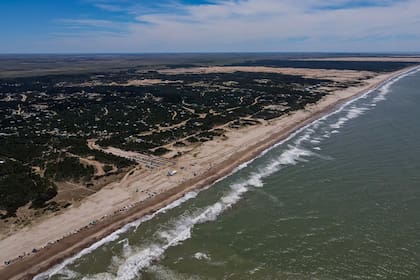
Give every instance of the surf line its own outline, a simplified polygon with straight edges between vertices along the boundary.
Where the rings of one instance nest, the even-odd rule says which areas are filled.
[[[273,161],[257,172],[252,173],[248,179],[240,182],[234,183],[229,186],[231,190],[215,203],[206,207],[200,209],[189,215],[178,217],[170,228],[157,234],[164,242],[156,242],[150,243],[125,257],[124,262],[118,266],[117,276],[109,274],[109,276],[118,279],[132,279],[138,276],[139,273],[150,266],[153,260],[159,259],[166,251],[169,248],[177,245],[181,242],[191,238],[192,230],[196,225],[216,220],[221,214],[241,200],[242,196],[253,187],[263,187],[262,179],[279,170],[281,165],[290,165],[296,164],[302,156],[308,156],[312,154],[308,151],[297,147],[289,146],[281,155],[278,159]],[[341,109],[345,109],[352,103],[344,104]],[[310,127],[314,125],[315,121],[307,125]],[[305,138],[306,134],[298,138],[298,140]],[[389,86],[391,83],[385,83],[384,87]],[[361,114],[355,114],[353,118],[357,117]],[[340,110],[336,110],[334,113]]]
[[[39,280],[47,279],[52,276],[57,274],[68,265],[72,264],[77,260],[105,244],[116,240],[121,235],[134,227],[138,227],[143,223],[152,219],[156,216],[179,206],[185,202],[197,196],[200,192],[229,177],[240,170],[246,168],[250,163],[263,156],[273,149],[292,139],[305,130],[320,121],[322,121],[338,113],[339,113],[351,104],[382,88],[386,87],[385,91],[388,93],[390,86],[404,77],[414,74],[420,71],[420,66],[415,66],[396,74],[396,75],[389,78],[370,89],[361,92],[349,98],[349,100],[345,100],[336,104],[330,110],[326,110],[322,116],[318,116],[314,119],[309,119],[307,123],[299,125],[289,133],[289,135],[278,142],[262,151],[262,152],[253,158],[239,165],[228,174],[218,179],[211,184],[202,188],[187,193],[182,197],[176,200],[164,207],[151,214],[146,215],[124,226],[84,249],[72,257],[66,259],[59,264],[37,275],[32,279]]]
[[[200,209],[190,215],[177,217],[171,228],[157,234],[165,241],[149,243],[126,258],[124,262],[119,267],[116,275],[108,275],[117,279],[133,279],[138,276],[140,272],[151,265],[153,261],[158,259],[171,247],[175,246],[184,241],[191,238],[192,230],[196,225],[216,220],[220,215],[241,200],[242,196],[254,187],[263,187],[262,179],[280,170],[283,166],[290,165],[294,165],[303,160],[305,156],[310,156],[314,153],[304,149],[290,145],[289,148],[282,152],[280,156],[270,162],[256,172],[251,173],[247,179],[230,185],[230,191],[219,199],[216,203]],[[298,134],[314,125],[320,119],[318,119],[299,129],[290,136],[264,151],[265,153],[277,146],[282,144],[294,138]],[[368,92],[370,93],[383,89],[387,94],[389,91],[389,86],[401,79],[390,79]],[[351,102],[347,102],[327,116],[327,118],[345,109],[356,100],[351,100]],[[263,154],[262,152],[259,156],[248,162],[245,166]],[[357,98],[358,100],[366,96],[365,94]],[[361,114],[355,114],[353,118],[357,118]],[[414,74],[414,71],[406,74]],[[306,137],[304,135],[299,138]]]

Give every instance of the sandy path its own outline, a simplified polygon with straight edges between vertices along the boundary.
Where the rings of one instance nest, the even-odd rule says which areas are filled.
[[[0,241],[0,261],[9,260],[24,252],[29,252],[34,248],[40,248],[52,240],[57,240],[76,230],[84,227],[93,221],[98,221],[97,225],[88,228],[71,235],[39,252],[11,265],[1,267],[0,274],[7,278],[18,279],[26,275],[36,273],[69,256],[92,243],[100,237],[110,233],[128,222],[136,219],[147,213],[154,211],[177,199],[190,190],[208,185],[232,171],[237,165],[254,157],[286,136],[297,128],[318,117],[331,109],[338,104],[377,85],[397,73],[379,75],[371,79],[364,86],[348,88],[325,97],[318,104],[309,106],[305,109],[272,121],[268,124],[249,127],[227,133],[228,140],[223,141],[219,139],[207,142],[203,144],[195,150],[196,156],[187,154],[179,158],[173,169],[179,170],[175,177],[167,177],[167,167],[146,171],[134,171],[132,175],[125,177],[122,181],[112,183],[86,199],[80,206],[71,208],[60,214],[24,229],[11,236],[5,238]],[[123,213],[118,210],[128,205],[136,205]],[[157,194],[152,196],[138,190],[150,190]]]
[[[80,157],[79,158],[80,162],[86,164],[86,165],[90,165],[94,167],[95,171],[95,176],[102,176],[106,174],[106,173],[103,168],[103,164],[101,162],[94,160],[86,158]]]

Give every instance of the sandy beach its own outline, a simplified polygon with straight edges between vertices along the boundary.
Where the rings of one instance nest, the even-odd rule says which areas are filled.
[[[254,126],[228,131],[225,139],[217,139],[203,143],[175,161],[153,169],[143,169],[135,168],[119,181],[111,183],[98,192],[85,199],[81,204],[70,208],[63,212],[22,229],[13,235],[1,237],[0,244],[0,279],[28,279],[71,256],[125,225],[159,209],[182,197],[188,192],[208,186],[217,180],[229,174],[239,165],[254,158],[266,149],[288,136],[292,132],[329,112],[342,103],[363,93],[408,70],[408,68],[397,72],[377,75],[365,81],[362,86],[351,87],[328,94],[319,103],[308,106],[303,110]],[[329,71],[320,75],[327,78],[336,77],[338,72]],[[200,69],[204,73],[226,71],[226,69],[213,68],[212,70]],[[281,73],[293,74],[299,70],[283,69]],[[19,256],[23,256],[7,266],[3,263]],[[177,174],[171,177],[166,174],[171,170],[177,170]],[[271,69],[261,69],[257,67],[254,72],[274,71]],[[238,71],[237,67],[228,71]],[[312,77],[317,76],[313,72]]]

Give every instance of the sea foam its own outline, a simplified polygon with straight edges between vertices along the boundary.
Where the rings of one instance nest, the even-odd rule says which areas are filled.
[[[105,273],[85,277],[82,279],[135,279],[142,270],[150,266],[153,261],[159,259],[169,247],[174,246],[191,237],[191,232],[195,225],[216,220],[218,216],[238,202],[246,192],[253,188],[263,186],[262,179],[280,170],[283,166],[294,165],[300,161],[305,161],[305,157],[315,155],[309,150],[302,148],[301,144],[307,141],[311,141],[311,137],[322,124],[330,117],[346,111],[347,113],[344,117],[340,117],[337,121],[329,126],[334,130],[325,132],[322,138],[327,138],[334,133],[338,133],[337,129],[342,127],[347,122],[361,115],[379,102],[385,100],[391,86],[402,78],[420,71],[419,66],[385,82],[376,88],[368,91],[364,94],[347,102],[334,111],[297,130],[288,137],[260,154],[257,158],[263,156],[269,151],[288,141],[303,132],[305,132],[294,141],[294,146],[290,145],[279,157],[252,174],[245,180],[232,184],[228,193],[223,196],[217,203],[196,211],[192,214],[179,217],[170,228],[158,233],[161,242],[149,244],[143,247],[135,249],[126,247],[123,262],[118,264],[117,275]],[[154,213],[127,225],[99,241],[58,265],[43,273],[36,276],[35,280],[47,279],[51,276],[60,273],[70,277],[74,276],[73,272],[65,267],[85,255],[105,244],[116,240],[123,233],[153,218],[157,215],[179,206],[186,201],[197,196],[197,192],[190,192],[180,199]],[[366,98],[373,92],[378,93],[367,107],[348,106],[359,100]],[[254,159],[237,166],[233,173],[248,166]],[[318,137],[315,141],[312,139],[313,144],[319,144],[320,141]],[[314,149],[320,150],[319,146]]]
[[[314,154],[310,151],[293,146],[288,146],[288,148],[278,157],[270,161],[270,162],[249,175],[246,180],[240,180],[234,183],[229,186],[229,191],[224,195],[214,204],[180,216],[164,229],[156,233],[157,241],[136,249],[131,249],[136,252],[125,258],[115,275],[113,275],[114,279],[123,280],[134,279],[138,277],[142,270],[146,269],[155,261],[160,259],[168,248],[175,246],[192,237],[192,229],[197,225],[216,220],[221,214],[241,200],[244,194],[254,188],[258,188],[263,186],[262,179],[278,171],[283,167],[289,165],[294,165],[301,161],[305,161],[305,158]]]
[[[72,257],[65,260],[58,265],[38,275],[33,278],[35,280],[44,280],[49,278],[54,275],[62,273],[64,268],[84,256],[90,253],[103,245],[111,242],[117,240],[122,233],[124,233],[133,228],[137,228],[141,224],[155,217],[156,215],[167,212],[169,210],[179,206],[186,201],[196,197],[198,192],[189,192],[181,198],[166,206],[160,209],[154,213],[143,217],[133,222],[126,225],[109,235],[95,243],[89,247],[84,249]],[[64,274],[68,274],[69,270],[64,270],[67,272]]]

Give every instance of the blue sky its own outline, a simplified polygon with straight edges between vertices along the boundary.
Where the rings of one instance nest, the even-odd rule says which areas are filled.
[[[298,0],[168,0],[160,1],[126,0],[0,0],[0,53],[72,53],[125,52],[189,52],[284,51],[400,52],[420,52],[420,0]]]

